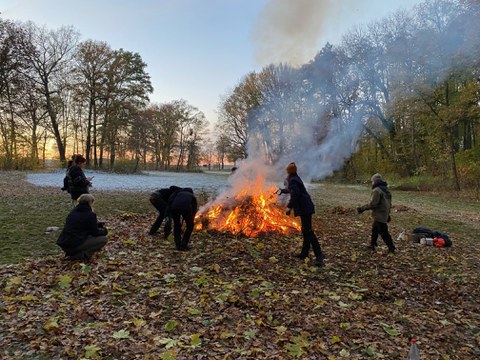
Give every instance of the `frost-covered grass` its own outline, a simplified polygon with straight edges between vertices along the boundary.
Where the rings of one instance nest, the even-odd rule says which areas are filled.
[[[181,187],[190,187],[196,190],[209,192],[220,189],[227,186],[228,172],[183,173],[154,171],[147,171],[140,175],[132,175],[109,173],[97,171],[86,170],[84,174],[88,177],[94,177],[92,190],[125,190],[152,191],[158,188],[168,187],[174,185]],[[46,186],[61,187],[64,175],[64,171],[55,171],[55,172],[27,174],[26,180],[31,183],[38,186]]]

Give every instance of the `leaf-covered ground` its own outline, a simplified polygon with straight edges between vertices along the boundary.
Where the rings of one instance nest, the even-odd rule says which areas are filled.
[[[384,244],[374,254],[365,248],[369,235],[369,219],[355,214],[349,209],[337,206],[325,208],[315,216],[315,229],[327,257],[326,266],[320,269],[311,266],[311,260],[303,262],[291,256],[300,249],[301,235],[257,239],[237,238],[224,234],[201,232],[193,233],[190,252],[175,252],[172,241],[146,235],[146,231],[154,218],[154,214],[145,215],[125,214],[109,218],[107,222],[112,234],[106,248],[87,264],[67,261],[60,256],[32,259],[18,265],[1,265],[0,270],[0,359],[289,359],[406,359],[410,336],[417,337],[422,359],[474,359],[480,357],[479,272],[480,268],[479,251],[472,239],[452,237],[455,245],[448,249],[439,249],[406,242],[396,242],[398,253],[386,256]],[[392,233],[396,238],[398,231],[393,224]]]

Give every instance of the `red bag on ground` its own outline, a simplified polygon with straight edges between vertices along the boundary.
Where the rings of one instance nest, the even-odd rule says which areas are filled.
[[[442,238],[434,238],[433,240],[434,246],[439,247],[445,247],[446,245],[446,243],[444,239]]]

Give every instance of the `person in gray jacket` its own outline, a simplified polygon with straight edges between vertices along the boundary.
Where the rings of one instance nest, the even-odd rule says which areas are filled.
[[[387,184],[378,172],[371,177],[372,189],[369,203],[357,208],[357,213],[362,213],[367,210],[371,210],[373,219],[371,238],[369,248],[373,250],[378,246],[377,241],[379,234],[387,246],[389,253],[394,253],[396,249],[393,243],[393,240],[389,232],[387,223],[390,221],[390,215],[392,196]]]

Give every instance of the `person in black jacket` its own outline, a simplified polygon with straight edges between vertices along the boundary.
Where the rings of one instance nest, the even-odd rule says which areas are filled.
[[[67,217],[65,225],[56,243],[64,250],[66,256],[72,259],[83,259],[88,260],[93,253],[104,247],[108,240],[107,234],[107,230],[102,224],[97,221],[97,217],[92,208],[95,198],[89,194],[82,194],[78,199],[78,205],[71,211]]]
[[[171,219],[168,212],[168,201],[171,195],[176,191],[180,190],[182,188],[175,186],[171,186],[168,188],[164,188],[157,190],[151,194],[149,199],[151,203],[158,211],[158,215],[155,221],[151,227],[149,233],[150,235],[154,235],[159,229],[164,219],[165,219],[164,235],[166,239],[171,232]]]
[[[92,186],[92,181],[93,177],[86,177],[83,171],[83,169],[86,163],[86,159],[82,155],[78,154],[73,157],[73,164],[69,169],[67,174],[68,180],[69,190],[72,200],[77,200],[80,195],[89,193],[89,187]]]
[[[300,216],[301,222],[301,229],[303,237],[303,243],[301,252],[295,256],[301,259],[306,259],[308,255],[311,246],[316,257],[315,266],[324,266],[324,256],[317,238],[312,228],[312,216],[315,212],[314,205],[301,179],[297,173],[297,165],[293,162],[286,167],[287,177],[287,188],[282,190],[282,193],[290,193],[290,199],[287,205],[286,215],[290,215],[292,208],[295,216]]]
[[[197,201],[191,188],[183,188],[173,193],[170,197],[168,203],[169,211],[174,223],[174,238],[177,250],[186,251],[189,249],[188,245],[194,226],[194,218],[197,211]],[[186,230],[182,237],[181,229],[182,225],[182,218],[186,225]]]

